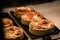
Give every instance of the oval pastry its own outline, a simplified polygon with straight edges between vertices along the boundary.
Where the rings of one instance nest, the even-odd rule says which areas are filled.
[[[52,30],[53,32],[55,27],[53,26],[55,26],[53,22],[45,19],[41,19],[40,22],[30,22],[29,27],[29,32],[34,35],[41,36],[52,32]]]
[[[13,21],[11,19],[7,18],[3,18],[2,21],[4,27],[13,26]]]
[[[22,15],[26,13],[26,12],[30,12],[35,11],[30,7],[26,6],[22,7],[24,6],[15,8],[14,13],[14,15],[18,18],[22,17],[20,16]]]
[[[14,26],[10,27],[8,27],[4,29],[4,32],[5,36],[4,36],[6,40],[22,40],[24,35],[23,30],[21,28]]]

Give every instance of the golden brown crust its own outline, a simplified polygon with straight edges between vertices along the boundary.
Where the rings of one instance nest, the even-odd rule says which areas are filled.
[[[28,12],[33,12],[34,11],[31,7],[25,6],[23,7],[19,7],[15,8],[14,13],[14,15],[18,18],[21,18],[21,15],[26,14]],[[17,16],[18,16],[19,17],[17,17]]]
[[[19,12],[17,11],[23,12],[27,12],[32,11],[34,10],[30,7],[26,6],[22,7],[24,6],[15,8],[15,12]]]
[[[31,12],[30,11],[32,12],[34,10],[30,7],[17,7],[16,9],[15,7],[14,13],[19,14],[23,14],[27,12]]]
[[[20,40],[23,36],[23,32],[21,28],[14,26],[10,27],[8,27],[4,29],[5,37],[5,39],[13,39],[20,38]]]

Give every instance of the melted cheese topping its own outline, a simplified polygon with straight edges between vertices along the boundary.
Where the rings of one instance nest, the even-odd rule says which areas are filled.
[[[52,21],[49,21],[49,20],[41,20],[40,22],[32,22],[30,23],[30,26],[32,26],[33,27],[33,29],[49,29],[54,27],[54,23]],[[34,25],[33,24],[34,24]],[[33,25],[33,26],[32,25]]]
[[[32,19],[36,20],[40,20],[40,18],[36,15],[32,17],[34,18]]]
[[[36,21],[42,19],[34,12],[29,12],[25,14],[20,17],[24,20],[31,21]]]

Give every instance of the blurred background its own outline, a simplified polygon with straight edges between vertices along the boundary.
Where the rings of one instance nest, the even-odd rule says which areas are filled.
[[[49,2],[56,1],[54,0],[0,0],[0,3],[2,7],[10,7],[19,6],[28,5],[31,4],[29,5],[38,4]]]

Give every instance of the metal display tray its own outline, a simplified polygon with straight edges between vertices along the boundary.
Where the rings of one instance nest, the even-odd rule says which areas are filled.
[[[17,19],[14,15],[13,13],[15,12],[11,11],[10,10],[10,14],[17,22],[27,33],[32,39],[42,38],[46,36],[57,34],[59,33],[59,29],[55,26],[55,28],[53,32],[45,35],[41,36],[32,35],[29,31],[29,27],[25,25],[24,26],[21,22],[21,19]]]

